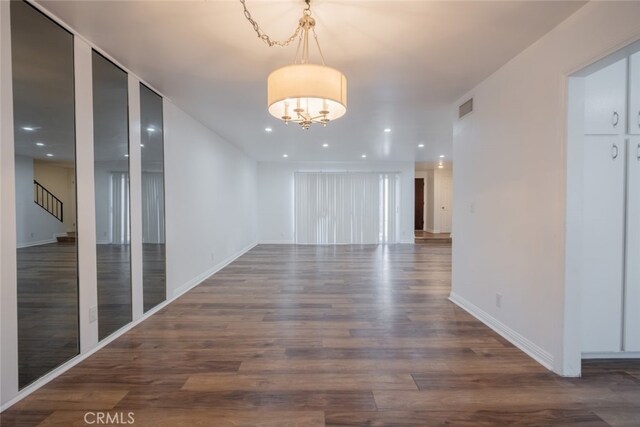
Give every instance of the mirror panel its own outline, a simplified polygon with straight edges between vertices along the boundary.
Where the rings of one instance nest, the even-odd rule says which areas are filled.
[[[144,311],[146,312],[166,299],[165,219],[164,190],[164,162],[162,97],[141,83],[140,90],[141,124],[142,205],[143,278],[143,291]]]
[[[73,36],[26,2],[14,1],[10,6],[14,112],[16,203],[18,335],[19,389],[23,388],[79,353],[77,246],[76,238],[75,133]]]
[[[99,339],[101,340],[122,327],[132,320],[130,228],[128,97],[128,74],[94,50],[92,57],[94,124],[94,167],[96,222],[98,308],[98,323]]]

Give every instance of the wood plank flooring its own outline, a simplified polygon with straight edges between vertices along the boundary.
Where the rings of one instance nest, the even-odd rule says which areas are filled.
[[[464,311],[449,302],[451,246],[441,245],[339,246],[259,246],[122,337],[0,415],[1,426],[82,426],[85,411],[106,411],[111,414],[133,412],[136,426],[298,425],[303,426],[427,426],[436,425],[479,426],[523,425],[640,426],[640,363],[628,361],[585,362],[583,379],[563,379],[549,372]]]

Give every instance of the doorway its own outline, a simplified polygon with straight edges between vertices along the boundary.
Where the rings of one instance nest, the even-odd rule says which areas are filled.
[[[424,178],[415,178],[415,218],[415,223],[414,230],[424,230]]]

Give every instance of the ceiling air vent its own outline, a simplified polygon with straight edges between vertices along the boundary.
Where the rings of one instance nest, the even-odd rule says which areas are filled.
[[[459,106],[459,118],[461,118],[465,116],[473,111],[473,98],[470,99]]]

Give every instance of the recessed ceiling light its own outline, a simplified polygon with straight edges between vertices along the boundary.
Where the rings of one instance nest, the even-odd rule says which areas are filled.
[[[419,149],[420,148],[424,148],[425,145],[421,143],[422,144],[418,144]]]
[[[37,142],[36,145],[41,147],[45,145],[45,144],[41,142]]]
[[[441,155],[438,157],[443,158],[445,157],[445,155]]]
[[[321,145],[325,148],[329,147],[329,144],[327,143],[325,143]]]
[[[53,154],[49,153],[47,153],[46,156],[49,157],[53,157]]]
[[[272,132],[273,129],[270,127],[266,127],[265,130],[265,132]]]
[[[22,129],[26,131],[34,131],[36,128],[29,126],[23,126]]]
[[[437,167],[441,169],[443,168],[443,165],[441,164]]]
[[[147,130],[149,132],[154,132],[156,129],[152,127],[147,127],[146,131]]]
[[[368,156],[366,154],[362,154],[361,156],[362,158],[366,158]]]
[[[288,154],[283,154],[282,157],[284,158],[288,158]]]
[[[146,146],[145,145],[141,143],[140,146],[142,147]]]
[[[384,131],[386,133],[390,133],[391,131],[391,129],[389,128],[385,128]]]
[[[129,157],[129,154],[124,154],[124,157]]]

